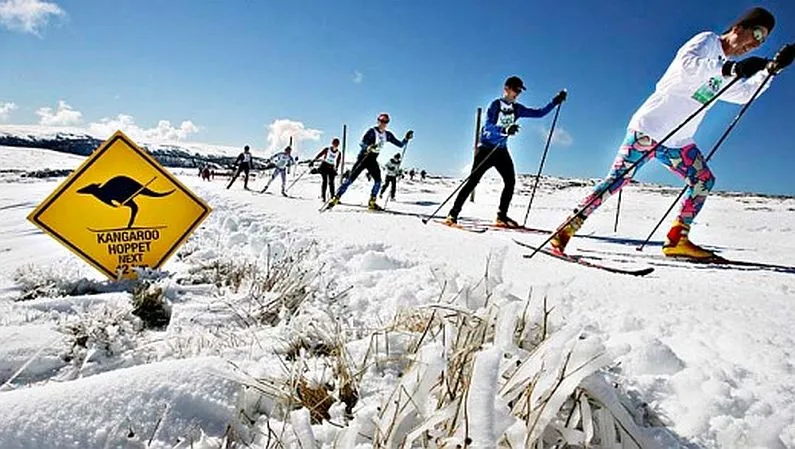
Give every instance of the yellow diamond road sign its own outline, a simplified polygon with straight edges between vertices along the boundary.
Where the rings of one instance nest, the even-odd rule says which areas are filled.
[[[199,225],[211,211],[210,207],[189,190],[125,135],[118,130],[85,160],[55,191],[28,216],[29,220],[112,279],[135,278],[134,267],[159,268]]]

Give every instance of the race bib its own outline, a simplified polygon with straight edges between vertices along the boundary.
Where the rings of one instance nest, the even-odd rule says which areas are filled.
[[[497,124],[502,127],[505,128],[515,123],[515,112],[512,106],[501,105],[500,112],[498,118]]]
[[[696,90],[692,96],[692,98],[702,104],[704,104],[713,99],[720,90],[724,81],[723,77],[717,76],[711,78]]]

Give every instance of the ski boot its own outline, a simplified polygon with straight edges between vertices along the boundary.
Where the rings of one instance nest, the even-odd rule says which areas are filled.
[[[582,226],[585,220],[581,215],[577,215],[566,220],[569,222],[566,226],[558,229],[549,242],[551,247],[557,252],[563,254],[569,241]]]
[[[381,206],[376,203],[376,197],[372,196],[369,201],[368,205],[368,209],[372,211],[382,211],[384,210]]]
[[[518,228],[521,226],[517,222],[509,217],[505,214],[499,213],[496,218],[495,225],[496,227],[507,228]]]
[[[340,198],[336,196],[333,196],[329,201],[326,206],[326,210],[332,209],[335,206],[340,203]]]
[[[281,194],[282,196],[287,197],[288,197],[287,193],[284,191],[282,191]]]
[[[456,216],[451,214],[449,214],[442,223],[447,226],[454,227],[458,226],[458,220]]]
[[[691,242],[688,237],[690,226],[677,219],[667,234],[662,250],[665,256],[672,257],[677,257],[695,259],[710,259],[718,257],[711,251],[709,251]]]

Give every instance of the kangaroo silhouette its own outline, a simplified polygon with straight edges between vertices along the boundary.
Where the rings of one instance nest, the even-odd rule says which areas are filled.
[[[81,194],[89,194],[106,204],[113,207],[129,207],[131,211],[131,215],[127,227],[131,229],[138,211],[138,206],[134,200],[136,196],[141,195],[149,197],[163,197],[173,193],[175,189],[165,192],[158,192],[150,190],[146,186],[131,178],[126,176],[121,175],[112,178],[102,184],[98,183],[93,183],[80,188],[77,192]]]

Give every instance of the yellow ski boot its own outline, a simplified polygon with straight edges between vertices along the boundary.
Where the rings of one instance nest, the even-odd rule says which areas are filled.
[[[570,220],[566,226],[558,229],[549,242],[554,250],[560,253],[565,253],[565,249],[569,241],[582,226],[585,220],[582,216],[578,215],[573,218],[569,217]]]
[[[668,233],[662,250],[665,256],[695,259],[709,259],[718,257],[711,251],[709,251],[691,242],[688,237],[690,226],[677,219]]]

